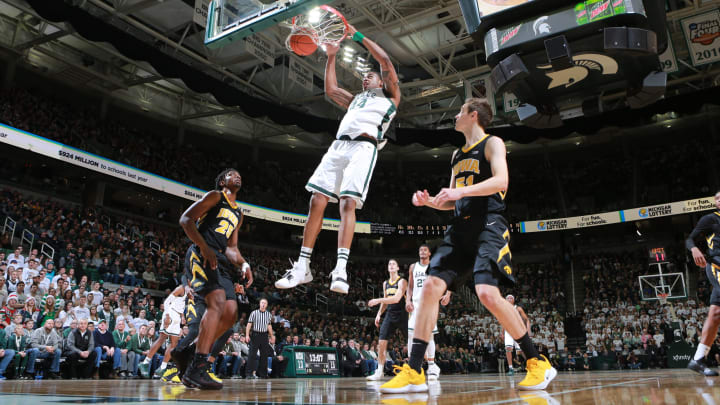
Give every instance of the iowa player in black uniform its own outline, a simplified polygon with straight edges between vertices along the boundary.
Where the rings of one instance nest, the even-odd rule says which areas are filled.
[[[706,321],[703,325],[701,339],[694,357],[687,367],[706,376],[718,376],[717,372],[707,367],[705,363],[705,359],[717,335],[720,324],[720,192],[717,192],[714,199],[717,211],[702,217],[698,222],[686,241],[686,248],[691,251],[695,263],[698,267],[705,268],[706,275],[713,288],[710,300],[710,306]],[[707,243],[708,248],[707,252],[708,260],[695,244],[695,241],[699,236],[703,236]]]
[[[424,284],[415,325],[414,337],[409,362],[393,379],[381,387],[381,391],[389,393],[418,392],[427,390],[424,373],[421,368],[431,331],[437,320],[439,300],[447,289],[455,291],[472,275],[474,279],[476,293],[482,303],[519,344],[527,357],[527,377],[518,385],[522,389],[544,389],[557,373],[547,360],[538,353],[518,312],[502,297],[498,285],[515,283],[509,246],[509,226],[502,214],[505,208],[504,201],[509,181],[505,145],[501,139],[485,133],[492,120],[492,111],[486,100],[471,98],[466,101],[457,115],[455,129],[465,135],[466,145],[452,155],[450,186],[432,197],[426,191],[417,191],[412,197],[412,203],[419,207],[426,206],[439,210],[454,210],[454,216],[446,231],[443,243],[439,246],[430,263],[429,275]]]
[[[375,373],[368,376],[368,380],[379,380],[383,377],[383,373],[385,364],[388,340],[398,328],[403,334],[407,333],[408,318],[405,309],[405,301],[404,297],[407,286],[407,281],[398,275],[399,267],[396,259],[390,259],[388,262],[389,279],[383,283],[384,298],[371,299],[368,303],[369,308],[380,305],[375,321],[375,325],[380,328],[378,348],[378,365]],[[381,318],[384,312],[385,316],[381,324]]]
[[[222,389],[222,383],[214,379],[211,373],[208,357],[212,344],[236,322],[238,312],[233,283],[229,275],[235,266],[241,266],[245,262],[237,247],[237,236],[242,220],[242,214],[235,202],[237,193],[241,186],[241,176],[236,169],[226,169],[216,179],[215,190],[209,192],[200,200],[190,206],[181,216],[180,224],[188,237],[193,243],[188,250],[185,259],[185,275],[195,294],[195,302],[201,299],[207,307],[200,323],[195,355],[182,380],[184,384],[195,388],[208,389]]]

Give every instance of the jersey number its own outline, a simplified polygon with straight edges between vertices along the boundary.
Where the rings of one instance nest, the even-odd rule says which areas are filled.
[[[422,288],[424,279],[418,279],[417,282],[417,288]]]
[[[366,104],[368,97],[363,97],[359,98],[356,98],[351,105],[350,104],[349,110],[351,110],[355,108],[363,108]]]
[[[455,188],[460,188],[469,186],[473,185],[473,176],[469,176],[465,177],[460,177],[455,179]]]
[[[217,216],[219,218],[225,218],[220,221],[218,226],[214,231],[224,235],[228,240],[238,223],[238,219],[236,215],[231,211],[223,207],[219,212]]]

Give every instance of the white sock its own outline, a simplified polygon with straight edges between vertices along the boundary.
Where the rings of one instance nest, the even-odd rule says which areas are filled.
[[[150,359],[146,357],[143,361],[143,364],[148,364],[150,363]]]
[[[428,361],[428,366],[431,366],[435,364],[434,360],[428,360],[427,363]]]
[[[347,261],[349,257],[350,249],[342,248],[338,248],[337,253],[337,264],[335,268],[335,269],[344,271],[346,269]]]
[[[313,249],[308,247],[303,246],[302,248],[301,246],[300,256],[299,254],[298,262],[301,266],[306,267],[309,265]]]
[[[704,344],[700,343],[697,348],[694,358],[695,361],[703,359],[706,356],[710,349],[710,347]]]
[[[162,370],[166,369],[167,365],[167,362],[162,362],[160,366],[161,371]]]
[[[433,335],[431,335],[431,337],[428,343],[428,346],[426,350],[426,354],[428,358],[435,358],[436,348]]]

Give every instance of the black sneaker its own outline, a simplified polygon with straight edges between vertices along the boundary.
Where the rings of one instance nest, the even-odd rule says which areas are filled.
[[[47,375],[47,379],[60,379],[60,377],[58,373],[53,372],[49,372]]]
[[[188,369],[182,378],[182,383],[191,388],[210,390],[219,390],[223,388],[223,384],[216,381],[209,375],[210,369],[210,364],[206,362],[198,365],[194,362]]]
[[[179,377],[182,378],[189,365],[193,355],[194,351],[194,345],[192,345],[181,351],[177,351],[175,348],[171,352],[171,357],[177,368]]]
[[[699,360],[691,360],[688,365],[687,368],[691,370],[695,371],[705,376],[713,377],[720,375],[715,371],[707,367],[705,363],[703,358]]]

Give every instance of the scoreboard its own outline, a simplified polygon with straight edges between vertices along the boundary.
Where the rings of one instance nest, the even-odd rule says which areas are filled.
[[[339,362],[340,356],[338,352],[335,348],[327,347],[291,346],[284,348],[282,354],[288,361],[285,373],[285,377],[327,377],[340,376]]]

